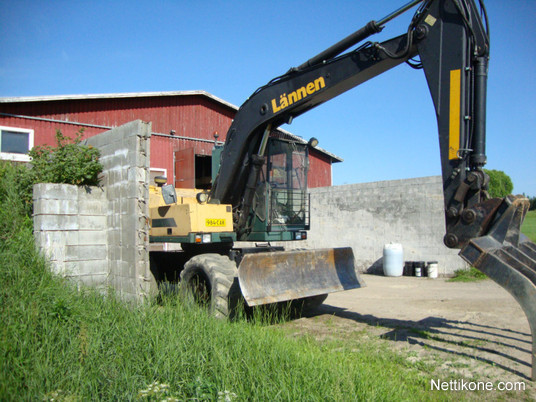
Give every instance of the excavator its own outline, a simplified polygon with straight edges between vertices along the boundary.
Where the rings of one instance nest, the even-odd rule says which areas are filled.
[[[217,316],[229,316],[241,297],[250,306],[293,300],[311,306],[321,304],[328,293],[365,286],[356,269],[352,248],[285,251],[282,247],[271,246],[272,242],[300,241],[306,238],[311,219],[307,189],[308,150],[316,144],[315,138],[307,143],[281,135],[280,126],[331,99],[403,63],[424,72],[437,116],[443,186],[446,230],[444,241],[446,247],[460,249],[460,256],[507,290],[519,303],[527,316],[533,337],[532,360],[532,379],[536,381],[536,245],[519,231],[529,205],[527,198],[510,195],[504,198],[490,198],[487,191],[490,179],[483,169],[486,163],[486,92],[490,44],[488,20],[483,0],[413,0],[378,21],[374,20],[322,52],[257,89],[240,107],[227,133],[224,145],[215,147],[212,160],[217,161],[211,191],[175,189],[163,179],[158,187],[152,187],[150,201],[151,242],[180,242],[183,251],[172,257],[164,252],[151,253],[151,266],[161,267],[171,264],[180,271],[181,289],[188,289]],[[417,6],[406,33],[382,42],[366,40],[383,30],[388,21]],[[239,247],[244,241],[257,243],[253,246]]]

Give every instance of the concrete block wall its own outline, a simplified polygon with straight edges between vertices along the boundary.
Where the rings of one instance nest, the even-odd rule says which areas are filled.
[[[50,261],[54,272],[63,276],[73,278],[78,282],[103,288],[107,286],[109,272],[107,254],[107,203],[105,191],[101,188],[95,187],[81,187],[63,184],[36,184],[34,188],[34,233],[37,244]]]
[[[88,192],[95,198],[85,198],[84,188],[66,185],[37,185],[34,189],[35,207],[34,228],[38,245],[51,260],[55,271],[59,274],[74,277],[82,283],[90,285],[111,286],[125,299],[139,300],[156,290],[156,284],[149,268],[149,189],[149,144],[151,124],[140,121],[134,121],[86,140],[85,144],[100,148],[103,168],[102,188],[93,188]]]
[[[464,269],[468,267],[458,255],[458,250],[450,250],[442,243],[445,232],[442,180],[440,176],[413,179],[365,183],[310,189],[311,197],[311,228],[306,242],[292,242],[290,247],[297,248],[352,247],[360,272],[370,272],[381,271],[382,265],[383,246],[389,242],[402,243],[405,261],[439,261],[439,275],[451,275],[456,269]]]
[[[156,285],[149,268],[149,209],[149,141],[151,133],[151,124],[137,120],[85,140],[87,144],[98,148],[101,152],[101,162],[103,166],[103,179],[101,183],[106,190],[108,205],[107,223],[108,229],[108,238],[109,284],[125,299],[139,299],[148,295]]]

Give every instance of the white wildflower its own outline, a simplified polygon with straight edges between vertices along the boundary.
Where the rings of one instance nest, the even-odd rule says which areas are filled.
[[[218,392],[218,401],[226,402],[230,402],[237,398],[237,395],[234,393],[226,390],[222,392]]]

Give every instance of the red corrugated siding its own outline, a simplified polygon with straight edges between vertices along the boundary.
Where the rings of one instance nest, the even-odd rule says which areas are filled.
[[[41,121],[10,117],[0,116],[0,125],[11,127],[33,129],[34,131],[34,146],[43,145],[55,145],[55,138],[56,130],[60,130],[65,135],[72,137],[79,131],[80,127],[75,125],[69,124],[53,123]],[[84,138],[95,135],[104,131],[103,129],[89,128],[85,128]]]
[[[118,98],[114,99],[88,99],[1,104],[0,109],[5,113],[31,116],[111,127],[115,127],[137,119],[152,122],[152,132],[169,134],[172,129],[180,136],[186,136],[209,139],[213,139],[214,130],[220,133],[220,140],[224,140],[226,132],[234,115],[234,111],[218,104],[202,96],[163,96],[159,97]],[[48,143],[53,140],[56,128],[68,130],[77,132],[76,126],[58,123],[42,122],[23,119],[25,123],[20,127],[40,130],[38,136],[43,139],[44,143]],[[91,136],[103,131],[102,129],[86,128],[86,135]],[[1,116],[0,120],[5,126],[10,118]]]
[[[82,123],[110,127],[116,127],[137,119],[152,122],[152,131],[156,133],[168,134],[174,129],[175,135],[213,140],[215,130],[219,133],[218,141],[224,141],[229,127],[235,114],[234,110],[202,95],[155,96],[127,98],[83,99],[59,100],[0,104],[0,111],[5,113]],[[173,151],[195,147],[196,153],[210,155],[213,144],[152,135],[151,141],[151,167],[166,169],[170,183],[173,176]],[[59,123],[0,116],[0,125],[14,127],[34,129],[34,145],[55,145],[55,131],[60,129],[64,135],[73,136],[81,127],[74,124]],[[331,185],[331,165],[328,157],[313,151],[310,159],[309,186],[314,187]],[[107,130],[101,128],[84,127],[84,137],[93,136]]]
[[[329,158],[323,154],[321,154],[317,151],[311,149],[309,159],[308,184],[310,188],[318,187],[331,186],[331,162]]]

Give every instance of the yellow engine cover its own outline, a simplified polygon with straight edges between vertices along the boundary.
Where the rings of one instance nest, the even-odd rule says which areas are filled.
[[[195,197],[183,197],[179,196],[177,204],[166,205],[158,200],[159,196],[158,191],[151,192],[150,211],[150,235],[155,237],[166,236],[185,236],[193,232],[198,233],[233,232],[232,208],[231,205],[219,204],[201,204],[196,201]]]

